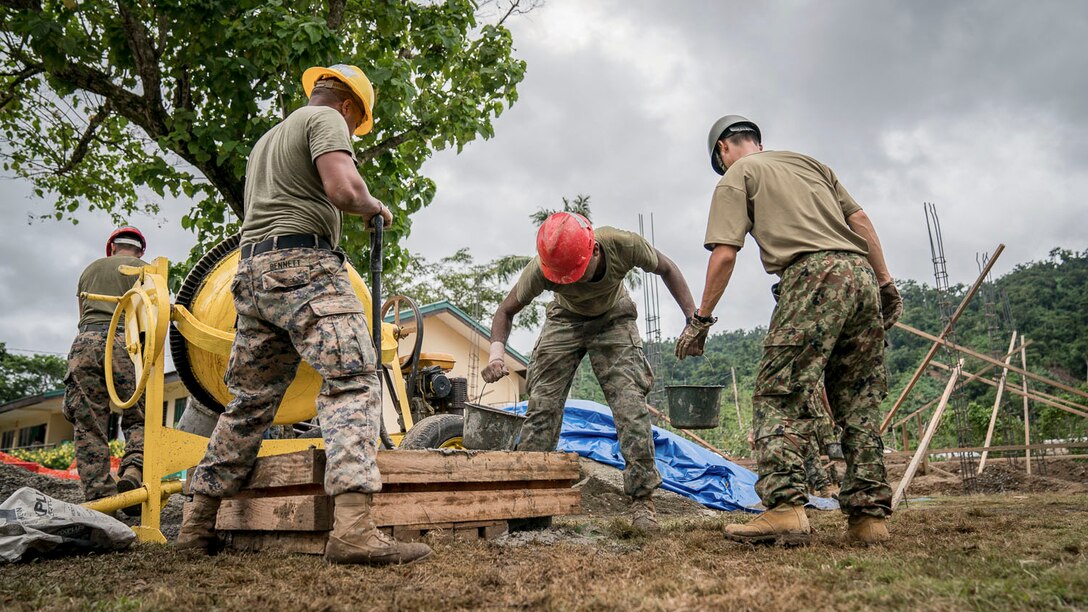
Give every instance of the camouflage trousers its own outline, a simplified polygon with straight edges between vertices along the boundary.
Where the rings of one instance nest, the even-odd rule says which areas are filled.
[[[212,432],[206,456],[196,468],[189,490],[213,497],[228,497],[238,492],[252,468],[262,440],[303,358],[324,378],[316,403],[327,455],[325,489],[330,496],[348,492],[377,492],[382,488],[376,460],[381,413],[376,356],[361,303],[351,285],[342,253],[325,250],[303,248],[275,250],[240,261],[232,289],[237,314],[237,328],[225,380],[233,397]]]
[[[781,298],[771,319],[754,394],[754,423],[758,474],[757,490],[766,508],[784,504],[801,504],[807,501],[804,450],[810,409],[805,400],[823,376],[836,424],[842,428],[842,444],[847,466],[838,500],[844,512],[882,517],[891,513],[891,495],[883,462],[883,446],[879,431],[881,402],[887,393],[879,296],[874,271],[862,255],[840,252],[818,252],[804,255],[784,271],[781,282]]]
[[[612,412],[625,465],[623,472],[625,494],[633,498],[649,497],[662,481],[655,465],[651,422],[645,399],[653,384],[653,375],[644,354],[636,322],[637,310],[631,298],[624,298],[608,312],[597,317],[589,318],[573,314],[553,303],[548,307],[545,324],[533,350],[528,368],[529,401],[518,450],[550,451],[556,448],[560,435],[565,404],[577,369],[586,353]]]
[[[795,421],[795,428],[804,435],[803,446],[804,464],[807,483],[811,494],[836,484],[835,480],[824,466],[821,456],[830,442],[837,442],[829,416],[823,404],[824,389],[822,383],[807,397],[806,404],[807,411],[802,418]]]
[[[68,357],[68,368],[65,380],[65,393],[62,411],[65,419],[73,425],[76,463],[85,500],[89,501],[116,494],[118,490],[110,476],[109,422],[111,406],[106,384],[104,364],[107,332],[87,331],[77,334]],[[125,435],[126,445],[120,468],[122,472],[129,467],[143,467],[144,400],[142,396],[133,407],[122,412],[121,428]],[[112,369],[116,393],[123,398],[131,396],[136,386],[135,368],[125,349],[123,334],[116,334],[113,339]]]

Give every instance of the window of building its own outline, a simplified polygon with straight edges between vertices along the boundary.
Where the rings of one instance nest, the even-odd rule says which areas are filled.
[[[14,430],[4,432],[0,437],[0,449],[5,449],[3,450],[11,449],[14,445],[16,431]]]
[[[175,428],[177,426],[181,419],[186,407],[186,398],[179,398],[174,401],[174,416],[173,420]]]
[[[46,424],[37,425],[23,428],[19,432],[19,439],[18,446],[23,447],[44,444],[46,436]]]

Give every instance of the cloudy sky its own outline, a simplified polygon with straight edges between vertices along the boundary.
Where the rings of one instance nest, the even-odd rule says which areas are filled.
[[[497,120],[494,139],[472,143],[462,154],[439,153],[423,168],[439,185],[436,201],[417,216],[408,248],[434,260],[467,245],[479,261],[533,249],[534,228],[526,217],[537,208],[560,206],[562,196],[591,195],[595,223],[637,230],[639,213],[654,215],[657,247],[678,262],[699,301],[708,255],[701,246],[710,195],[716,181],[705,150],[708,127],[720,114],[742,113],[761,125],[766,148],[801,151],[829,164],[876,224],[894,276],[933,283],[922,202],[935,202],[940,215],[952,282],[970,283],[977,275],[976,254],[1007,246],[994,271],[1002,275],[1018,263],[1044,258],[1052,247],[1088,249],[1088,122],[1088,3],[1076,1],[900,1],[661,2],[628,0],[548,0],[545,6],[511,23],[519,56],[529,63],[519,102]],[[50,206],[31,197],[26,183],[0,179],[0,222],[7,231],[0,247],[0,340],[15,348],[66,353],[76,325],[75,283],[84,265],[100,255],[111,224],[105,216],[90,216],[78,225],[26,221]],[[770,315],[769,278],[762,270],[754,243],[741,251],[735,275],[717,312],[720,330],[767,324]],[[151,239],[151,255],[182,258],[193,240],[178,224],[186,203],[166,203],[162,219],[135,218]],[[682,315],[662,289],[663,334],[674,337],[682,327]],[[532,334],[514,337],[515,348],[530,349]]]

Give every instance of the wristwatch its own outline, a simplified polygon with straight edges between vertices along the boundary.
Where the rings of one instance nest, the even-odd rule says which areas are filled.
[[[706,317],[699,315],[697,308],[688,319],[687,317],[687,323],[690,324],[693,320],[703,324],[709,325],[713,325],[718,319],[712,316]]]

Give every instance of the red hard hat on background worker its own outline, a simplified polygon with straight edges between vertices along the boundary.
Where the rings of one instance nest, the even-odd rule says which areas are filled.
[[[586,217],[575,213],[561,212],[551,215],[541,226],[537,235],[537,250],[543,274],[550,281],[560,284],[568,284],[578,281],[583,275],[592,257],[595,243],[593,228]]]
[[[146,251],[146,240],[142,233],[137,228],[130,226],[124,226],[114,231],[107,240],[105,247],[107,257],[112,255],[111,246],[115,243],[126,244],[132,246],[139,246],[141,252]]]

